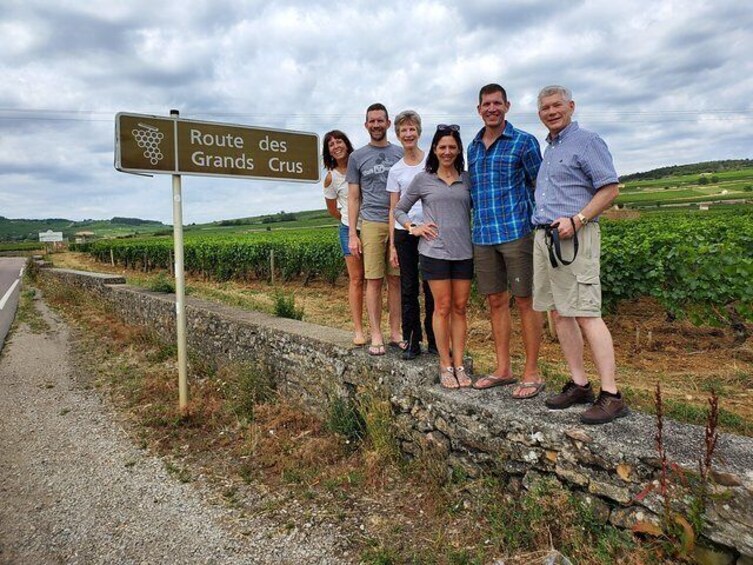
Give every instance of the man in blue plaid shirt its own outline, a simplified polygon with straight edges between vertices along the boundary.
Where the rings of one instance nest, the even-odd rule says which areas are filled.
[[[543,322],[542,315],[532,309],[533,251],[531,217],[534,209],[533,196],[535,181],[542,159],[538,141],[533,135],[513,127],[505,118],[510,106],[505,89],[496,83],[481,87],[477,109],[484,125],[467,149],[473,207],[473,224],[474,262],[479,292],[487,296],[490,313],[497,365],[492,373],[476,381],[474,387],[480,389],[515,383],[510,358],[511,315],[509,307],[509,293],[513,294],[520,314],[526,361],[521,382],[513,393],[514,398],[522,399],[534,397],[544,388],[537,362]]]

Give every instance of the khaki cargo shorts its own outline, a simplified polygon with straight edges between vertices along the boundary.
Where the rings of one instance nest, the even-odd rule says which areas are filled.
[[[600,248],[600,228],[598,223],[589,223],[578,231],[579,249],[577,259],[571,264],[566,266],[559,263],[556,268],[551,266],[544,230],[535,230],[533,260],[534,266],[533,289],[533,310],[544,312],[550,310],[555,310],[563,317],[601,317]],[[568,260],[573,256],[573,239],[560,240],[562,257]]]
[[[365,279],[382,279],[385,274],[399,276],[400,270],[391,266],[389,260],[389,239],[391,226],[386,222],[384,223],[364,220],[362,223],[360,236],[362,245]]]

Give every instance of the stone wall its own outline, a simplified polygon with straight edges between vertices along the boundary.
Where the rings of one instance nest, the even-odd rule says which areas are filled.
[[[663,503],[655,491],[660,465],[654,445],[655,419],[639,412],[613,423],[595,427],[581,426],[578,417],[582,408],[549,412],[540,399],[524,402],[511,400],[509,387],[480,392],[474,390],[450,391],[435,384],[436,357],[424,356],[413,362],[404,362],[394,353],[381,357],[369,357],[363,348],[352,348],[349,332],[237,309],[190,297],[186,302],[189,350],[216,364],[246,362],[259,365],[273,374],[282,393],[303,400],[315,413],[324,414],[335,395],[355,395],[367,390],[390,399],[403,452],[415,456],[428,448],[447,459],[448,467],[462,470],[471,477],[487,471],[504,477],[511,489],[527,487],[544,477],[554,478],[591,504],[597,517],[623,528],[631,528],[638,522],[659,522]],[[717,544],[734,549],[729,555],[741,554],[739,563],[749,563],[753,552],[753,439],[722,433],[715,457],[711,501],[706,515],[704,536]],[[130,323],[151,326],[164,340],[175,341],[174,296],[154,293],[125,285],[123,278],[50,268],[43,275],[98,295]],[[696,471],[703,448],[704,428],[667,421],[664,432],[669,459],[692,473]]]

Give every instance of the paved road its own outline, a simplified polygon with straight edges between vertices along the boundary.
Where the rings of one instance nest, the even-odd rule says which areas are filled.
[[[39,300],[34,302],[50,328],[37,334],[21,323],[0,358],[0,565],[28,565],[193,564],[336,565],[355,562],[338,548],[346,533],[327,521],[315,523],[316,513],[291,523],[292,518],[305,515],[302,509],[269,519],[268,502],[282,510],[296,509],[297,502],[275,497],[253,484],[237,486],[237,497],[253,504],[244,510],[229,504],[220,494],[224,488],[220,471],[217,486],[204,478],[202,468],[191,468],[192,483],[183,483],[170,472],[162,460],[137,447],[97,388],[90,385],[93,375],[76,361],[86,350],[79,350],[66,325]]]
[[[13,321],[18,303],[21,278],[26,259],[19,257],[12,258],[0,258],[0,351],[2,350],[8,330]]]

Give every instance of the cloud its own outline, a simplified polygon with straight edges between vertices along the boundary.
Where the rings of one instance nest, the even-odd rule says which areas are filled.
[[[368,141],[363,125],[365,108],[374,101],[383,101],[393,114],[409,107],[422,113],[426,133],[442,122],[459,123],[466,144],[481,125],[475,110],[479,86],[497,81],[507,88],[512,104],[509,121],[543,139],[546,133],[536,114],[536,94],[543,85],[560,82],[573,89],[580,125],[598,131],[607,141],[622,175],[663,165],[721,158],[750,158],[749,131],[753,118],[752,11],[737,1],[667,0],[656,5],[635,1],[608,4],[594,0],[571,2],[469,0],[463,3],[438,0],[368,2],[191,0],[155,2],[142,0],[114,4],[89,1],[8,0],[0,17],[0,71],[5,79],[0,84],[0,213],[7,217],[83,217],[141,216],[171,222],[170,176],[147,178],[116,172],[113,167],[114,115],[120,111],[165,115],[174,107],[186,118],[324,133],[333,127],[346,131],[357,146]],[[323,207],[320,185],[184,176],[186,222],[201,222],[271,212]]]

